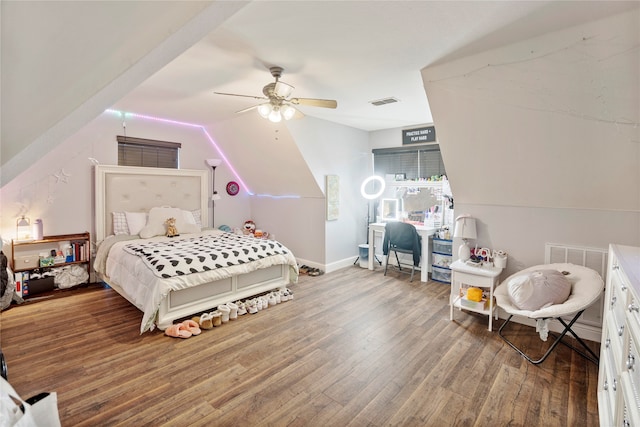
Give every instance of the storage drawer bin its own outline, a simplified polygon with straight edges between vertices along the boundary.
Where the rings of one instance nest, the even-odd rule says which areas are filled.
[[[447,283],[451,283],[451,271],[450,269],[434,266],[432,266],[432,280]]]
[[[432,251],[435,253],[439,253],[449,255],[453,254],[452,253],[452,241],[450,240],[437,239],[433,239],[433,246]]]
[[[47,277],[39,279],[31,279],[28,281],[29,295],[32,295],[51,291],[55,289],[54,277]]]
[[[452,256],[450,255],[445,255],[434,253],[432,255],[432,265],[438,267],[449,268],[452,261]]]
[[[15,264],[13,267],[14,271],[17,271],[29,269],[34,269],[39,267],[39,263],[40,259],[38,255],[31,255],[15,256]]]

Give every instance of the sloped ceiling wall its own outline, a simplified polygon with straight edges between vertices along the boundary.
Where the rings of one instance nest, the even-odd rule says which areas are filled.
[[[638,27],[640,13],[637,8],[630,12],[446,63],[423,70],[423,79],[440,139],[442,152],[456,201],[467,204],[640,211],[640,82],[640,34]]]
[[[82,127],[160,68],[165,65],[246,4],[242,2],[184,1],[152,2],[41,2],[1,1],[0,6],[2,45],[1,85],[2,89],[1,103],[2,119],[0,160],[2,165],[2,186],[12,179],[27,165],[32,163]],[[49,38],[45,44],[42,39],[43,35]]]
[[[241,114],[235,118],[222,122],[211,128],[211,134],[213,138],[223,150],[220,154],[226,157],[238,172],[252,193],[258,195],[288,196],[295,195],[299,197],[320,198],[324,196],[299,149],[286,126],[287,122],[273,123],[264,119],[257,114]]]

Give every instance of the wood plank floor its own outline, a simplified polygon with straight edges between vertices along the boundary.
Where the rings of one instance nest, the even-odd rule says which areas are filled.
[[[188,339],[169,338],[158,331],[138,335],[142,313],[112,290],[95,286],[8,309],[0,315],[0,343],[8,364],[9,381],[24,398],[45,391],[57,391],[62,426],[191,426],[196,425],[345,426],[597,426],[597,367],[562,345],[539,367],[529,364],[499,338],[496,332],[488,332],[486,317],[459,311],[454,322],[449,321],[448,284],[408,282],[408,276],[395,272],[370,271],[356,266],[316,277],[301,276],[299,283],[291,286],[296,298]],[[533,328],[516,325],[513,331],[531,352],[545,348]],[[589,343],[597,353],[600,345]]]

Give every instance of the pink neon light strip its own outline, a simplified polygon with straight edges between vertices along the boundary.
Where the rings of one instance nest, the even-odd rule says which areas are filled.
[[[173,120],[133,113],[124,113],[120,111],[111,109],[107,109],[106,112],[118,114],[124,117],[129,116],[142,119],[176,125],[199,128],[204,133],[206,137],[211,143],[219,154],[220,156],[230,169],[235,177],[239,182],[242,187],[246,190],[249,195],[254,195],[238,174],[215,141],[207,131],[204,126],[190,123],[177,121]]]

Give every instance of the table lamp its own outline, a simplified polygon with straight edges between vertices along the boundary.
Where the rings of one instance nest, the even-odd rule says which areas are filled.
[[[454,237],[463,238],[463,243],[459,247],[458,254],[458,258],[463,261],[466,261],[470,259],[470,248],[467,241],[469,239],[477,239],[476,227],[476,223],[474,218],[467,214],[456,217],[455,224]]]

